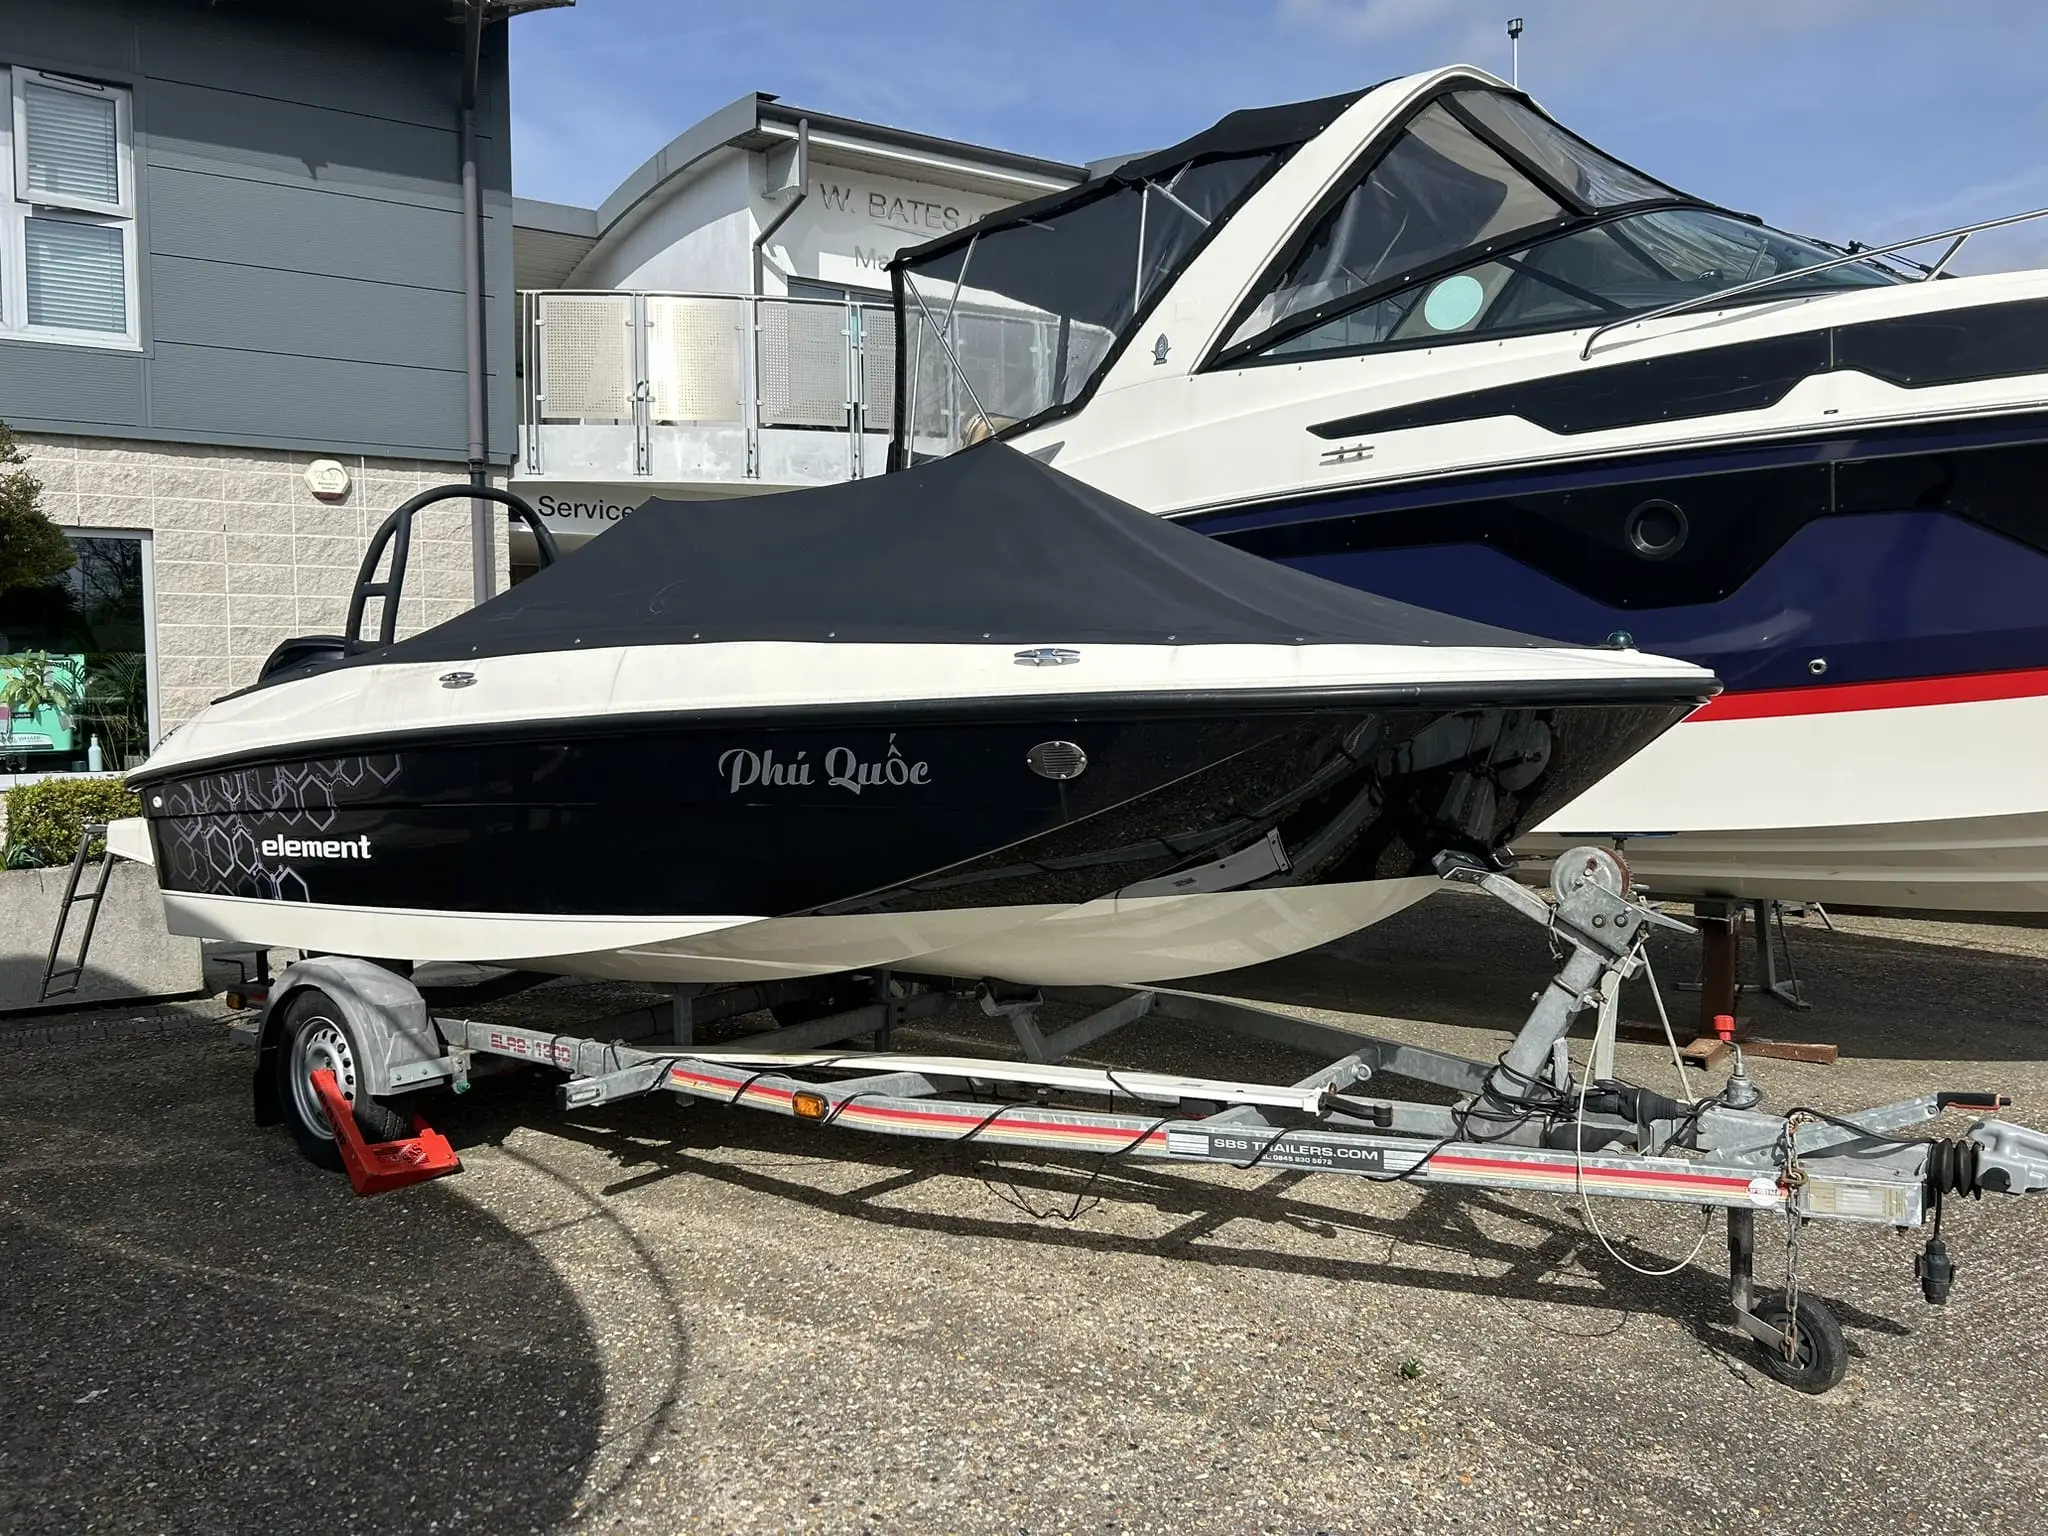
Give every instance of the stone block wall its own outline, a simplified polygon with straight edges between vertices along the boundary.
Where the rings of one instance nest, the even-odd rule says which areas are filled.
[[[358,568],[372,533],[392,508],[421,490],[464,478],[457,464],[64,436],[23,435],[22,445],[45,488],[44,505],[53,520],[66,527],[144,530],[152,534],[160,729],[168,732],[219,696],[252,683],[265,656],[289,636],[340,632]],[[445,621],[472,604],[469,502],[453,500],[428,509],[416,522],[400,616],[401,635]],[[313,496],[303,476],[316,457],[335,457],[348,469],[352,485],[344,498],[329,502]],[[497,591],[507,585],[507,546],[501,517],[493,517]]]

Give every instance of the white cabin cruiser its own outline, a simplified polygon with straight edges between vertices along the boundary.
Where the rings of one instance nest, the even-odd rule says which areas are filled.
[[[1574,644],[1636,646],[1710,666],[1728,691],[1543,823],[1530,851],[1618,839],[1641,884],[1666,895],[1808,898],[1893,907],[2048,911],[2048,336],[2048,272],[1953,278],[1946,268],[1968,234],[2033,213],[1949,232],[1931,267],[1783,233],[1676,191],[1579,140],[1494,75],[1453,67],[1321,101],[1236,113],[1196,137],[902,255],[894,267],[901,336],[895,462],[919,462],[991,435],[1113,495],[1262,555],[1383,596]]]
[[[1717,691],[1704,669],[1628,651],[1561,648],[1329,584],[1152,518],[997,443],[914,472],[764,499],[738,519],[725,504],[653,503],[576,555],[444,625],[401,641],[393,634],[413,511],[471,487],[428,492],[391,515],[367,555],[345,636],[287,643],[255,687],[211,705],[133,774],[172,932],[380,960],[438,960],[674,983],[774,980],[889,967],[1030,984],[1143,982],[1195,975],[1303,950],[1376,921],[1435,889],[1438,853],[1485,857],[1580,792]],[[527,520],[550,555],[541,521],[511,493],[488,492]],[[379,638],[362,637],[369,602],[383,603]],[[109,843],[142,849],[132,828]]]

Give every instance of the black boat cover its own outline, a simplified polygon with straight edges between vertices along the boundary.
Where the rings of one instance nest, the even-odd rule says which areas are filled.
[[[1525,646],[1551,643],[1354,590],[1248,553],[1130,506],[993,440],[924,466],[846,484],[739,500],[650,502],[581,549],[477,608],[360,661],[444,661],[561,649],[730,641],[981,643],[1340,643]]]
[[[1133,157],[1078,185],[1000,209],[956,231],[901,251],[887,269],[916,269],[929,265],[932,259],[994,231],[1043,220],[1124,187],[1132,187],[1199,160],[1216,159],[1296,147],[1317,136],[1344,111],[1377,86],[1314,100],[1232,112],[1205,130],[1167,148]]]

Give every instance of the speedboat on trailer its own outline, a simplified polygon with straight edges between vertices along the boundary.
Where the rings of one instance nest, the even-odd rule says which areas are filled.
[[[211,705],[134,773],[172,932],[376,959],[471,961],[548,972],[688,983],[790,978],[887,967],[1030,984],[1146,982],[1193,975],[1300,951],[1380,919],[1433,889],[1437,853],[1485,856],[1595,782],[1716,690],[1707,671],[1630,651],[1566,648],[1353,591],[1251,556],[1140,512],[997,443],[910,473],[730,506],[655,502],[578,553],[450,622],[401,641],[393,633],[412,513],[427,499],[476,494],[453,486],[399,508],[371,543],[344,638],[288,643],[255,687]],[[371,601],[383,603],[376,642],[362,634]]]
[[[1689,197],[1589,146],[1491,74],[1453,67],[1326,100],[1234,114],[1196,137],[902,255],[894,268],[901,341],[894,461],[920,462],[990,434],[1122,499],[1278,561],[1420,606],[1581,644],[1633,644],[1711,667],[1728,691],[1545,822],[1530,851],[1620,838],[1640,883],[1663,894],[1793,898],[1966,910],[2048,910],[2048,353],[2048,272],[1954,278],[1946,268],[1972,231],[2038,216],[2026,213],[1876,251],[1828,246]]]

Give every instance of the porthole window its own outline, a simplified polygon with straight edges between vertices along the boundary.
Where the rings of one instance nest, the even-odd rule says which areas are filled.
[[[1424,302],[1424,319],[1432,329],[1442,332],[1462,330],[1477,317],[1486,299],[1486,290],[1477,278],[1469,274],[1456,274],[1433,284]]]

